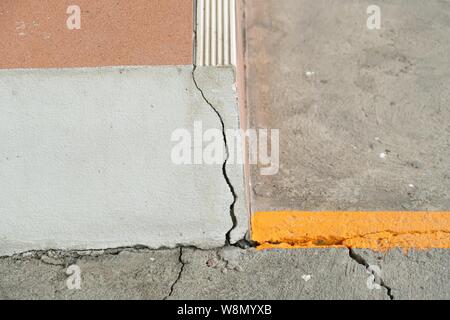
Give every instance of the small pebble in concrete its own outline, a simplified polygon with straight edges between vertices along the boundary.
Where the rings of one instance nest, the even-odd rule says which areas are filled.
[[[303,275],[302,278],[305,282],[307,282],[311,280],[312,276],[310,275]]]

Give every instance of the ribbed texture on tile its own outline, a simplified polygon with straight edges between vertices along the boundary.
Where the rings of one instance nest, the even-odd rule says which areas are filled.
[[[236,65],[236,0],[197,0],[196,30],[196,64],[199,66],[221,66]]]

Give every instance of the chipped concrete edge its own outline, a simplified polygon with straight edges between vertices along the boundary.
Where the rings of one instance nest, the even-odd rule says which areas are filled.
[[[6,257],[0,257],[0,264],[3,261],[17,263],[34,260],[38,261],[44,265],[61,269],[65,269],[72,265],[78,264],[81,259],[111,256],[117,256],[124,253],[128,253],[137,255],[146,254],[163,250],[151,249],[140,245],[135,247],[126,247],[113,249],[97,250],[63,251],[58,250],[36,251],[31,251]],[[239,252],[243,253],[250,252],[255,252],[253,248],[244,249],[226,246],[224,247],[208,250],[204,250],[193,247],[181,247],[174,249],[165,249],[173,253],[177,252],[177,269],[167,288],[167,292],[161,296],[161,300],[167,300],[179,297],[180,291],[179,285],[185,276],[186,266],[193,261],[184,255],[190,251],[198,251],[214,253],[218,261],[224,261],[227,269],[231,261],[226,257],[235,252]],[[359,268],[369,274],[373,274],[375,283],[380,284],[384,293],[388,299],[392,300],[396,299],[392,293],[393,289],[377,274],[371,270],[368,262],[360,253],[350,250],[348,254],[349,259]],[[235,270],[237,266],[231,265],[229,270]]]

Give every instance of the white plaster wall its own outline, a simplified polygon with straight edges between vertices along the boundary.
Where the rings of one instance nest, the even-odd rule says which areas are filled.
[[[202,121],[205,128],[222,128],[218,117],[203,99],[193,83],[191,66],[42,70],[1,70],[0,76],[0,256],[35,249],[91,249],[138,245],[154,247],[171,247],[181,244],[208,248],[224,245],[226,232],[233,226],[228,209],[233,200],[219,165],[174,165],[170,159],[172,131],[178,128],[192,129],[194,121]],[[231,83],[225,91],[219,90],[218,95],[235,95]],[[237,112],[236,106],[231,106],[228,112]]]

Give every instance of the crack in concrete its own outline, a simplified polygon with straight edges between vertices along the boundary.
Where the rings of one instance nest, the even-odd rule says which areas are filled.
[[[238,198],[230,179],[229,178],[226,169],[230,155],[228,141],[227,141],[225,124],[223,119],[220,113],[206,97],[203,91],[198,84],[195,76],[195,72],[197,68],[196,60],[196,51],[198,38],[197,35],[197,26],[196,15],[194,15],[193,26],[193,40],[194,38],[193,55],[194,62],[193,64],[192,77],[194,85],[201,95],[203,99],[211,108],[215,113],[219,119],[222,127],[222,131],[223,137],[226,153],[226,158],[223,164],[222,169],[222,173],[227,184],[233,197],[233,201],[230,206],[229,214],[232,221],[232,227],[228,231],[225,236],[225,246],[231,245],[231,234],[236,228],[238,224],[237,217],[234,211],[234,208]],[[193,1],[194,11],[196,12],[197,5],[197,1]],[[243,238],[240,242],[245,240]],[[236,245],[240,246],[238,243]]]
[[[380,286],[386,289],[387,293],[388,296],[390,300],[395,300],[395,298],[393,294],[392,293],[392,288],[387,285],[381,277],[372,270],[370,268],[370,264],[360,255],[356,253],[353,249],[349,247],[348,249],[350,258],[360,265],[364,266],[368,272],[370,272],[378,281]]]
[[[74,261],[84,257],[116,256],[124,252],[136,253],[136,254],[153,252],[158,251],[182,249],[192,249],[202,251],[219,250],[228,247],[237,247],[244,249],[254,248],[253,243],[246,240],[241,240],[234,245],[228,246],[227,245],[215,248],[201,248],[191,245],[178,245],[175,247],[167,247],[163,246],[158,248],[153,248],[141,245],[134,246],[98,249],[75,249],[71,250],[57,249],[52,248],[43,250],[33,250],[7,255],[0,256],[0,261],[3,260],[12,259],[16,261],[21,261],[34,259],[39,260],[43,263],[49,265],[67,265],[67,263],[54,263],[42,260],[42,257],[47,256],[53,259],[58,259],[66,261],[69,261],[69,265]]]
[[[175,288],[176,284],[178,283],[181,278],[185,267],[185,263],[183,260],[183,247],[180,247],[179,250],[179,254],[178,261],[181,265],[178,275],[174,282],[172,284],[170,288],[169,294],[165,297],[164,296],[163,300],[167,300],[168,299],[173,295]]]
[[[54,263],[43,260],[43,257],[48,257],[57,260],[64,260],[66,265],[71,263],[83,257],[97,257],[110,255],[111,256],[116,256],[125,251],[135,253],[139,253],[155,251],[176,249],[180,247],[174,248],[162,247],[157,249],[153,249],[142,245],[138,245],[134,246],[99,249],[78,249],[68,250],[56,249],[34,250],[27,251],[10,255],[0,256],[0,260],[12,259],[17,261],[21,260],[36,259],[48,265],[64,265],[64,263]]]
[[[226,130],[224,121],[220,113],[207,98],[205,94],[198,84],[195,76],[195,72],[197,68],[195,64],[193,65],[192,78],[195,86],[201,95],[203,99],[211,108],[217,116],[221,124],[222,130],[223,139],[225,148],[226,156],[225,160],[222,166],[222,173],[225,180],[228,186],[233,197],[233,201],[230,206],[229,213],[232,221],[232,225],[231,229],[227,232],[225,237],[226,245],[231,245],[231,234],[238,224],[236,214],[235,216],[234,208],[238,198],[230,179],[227,173],[227,166],[229,159],[230,155],[228,143],[226,135]]]
[[[55,267],[67,267],[83,257],[99,257],[107,255],[115,256],[126,251],[136,253],[136,254],[155,251],[179,249],[178,264],[180,264],[180,268],[177,277],[170,287],[169,293],[162,299],[166,300],[169,299],[175,291],[176,285],[181,279],[184,272],[186,263],[183,258],[183,249],[193,249],[203,251],[207,251],[214,250],[216,254],[217,259],[221,261],[226,261],[219,255],[218,250],[228,247],[226,246],[215,249],[202,249],[191,246],[180,246],[176,248],[167,248],[153,249],[143,246],[136,246],[134,247],[125,247],[105,249],[95,250],[74,250],[70,251],[58,250],[53,249],[49,250],[30,251],[9,256],[1,256],[0,260],[12,259],[16,261],[22,261],[32,259],[36,259],[44,264]],[[355,252],[351,247],[347,247],[350,259],[361,265],[374,276],[377,281],[376,283],[385,289],[390,300],[395,300],[391,287],[387,285],[383,279],[370,268],[370,264],[360,255]],[[63,260],[61,263],[57,263],[49,262],[43,259],[44,255],[51,258]],[[230,247],[242,247],[235,244],[235,246],[227,246]],[[247,245],[252,245],[252,243],[247,243]]]
[[[388,230],[382,231],[379,231],[355,235],[351,237],[341,237],[327,236],[288,238],[271,239],[261,242],[257,242],[257,247],[264,247],[266,248],[272,246],[285,249],[294,248],[303,248],[307,249],[318,248],[347,248],[354,247],[353,244],[355,240],[363,240],[367,242],[367,244],[374,243],[378,244],[377,246],[369,247],[377,251],[384,251],[399,247],[404,250],[411,249],[430,249],[426,247],[422,248],[416,247],[410,248],[405,245],[399,245],[397,239],[406,236],[430,236],[442,234],[450,234],[450,232],[443,230],[417,231],[399,232]]]

